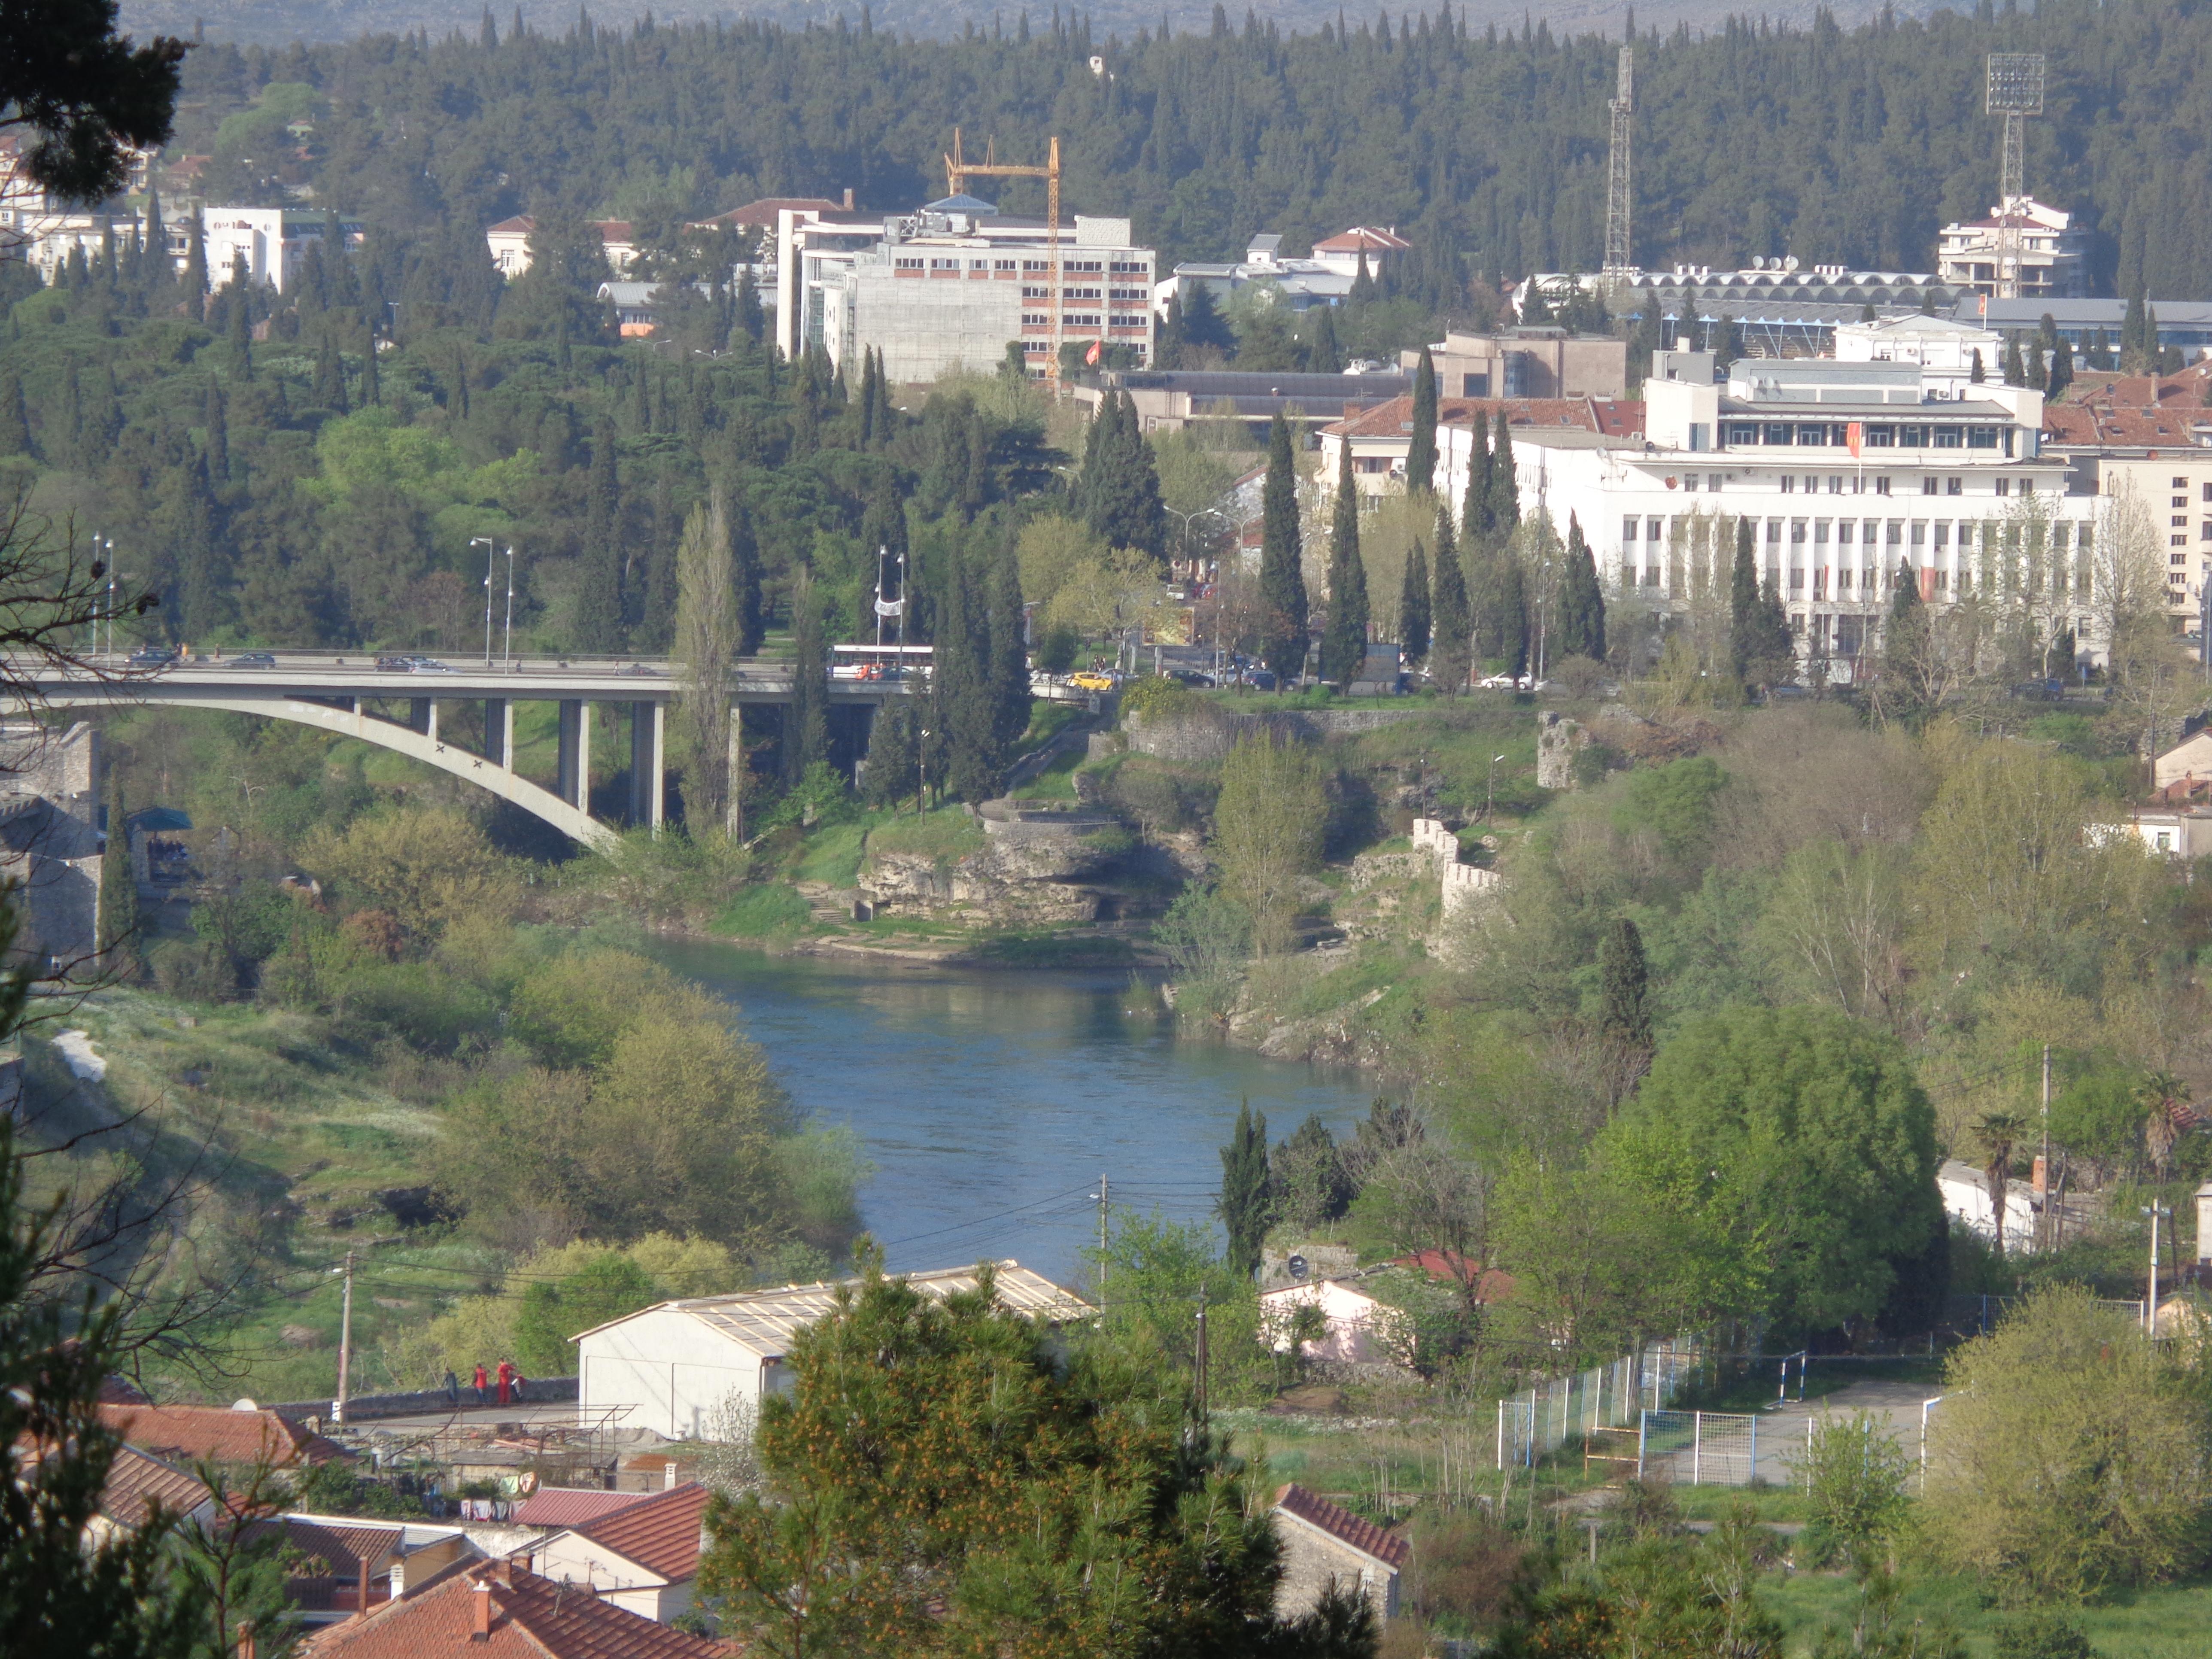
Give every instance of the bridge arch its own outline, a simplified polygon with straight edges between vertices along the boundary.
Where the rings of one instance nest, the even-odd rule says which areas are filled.
[[[386,748],[474,784],[538,817],[588,848],[603,849],[617,842],[619,834],[569,799],[517,774],[513,768],[511,727],[500,738],[503,760],[445,743],[438,737],[434,716],[427,731],[368,714],[357,696],[335,702],[296,696],[235,696],[155,681],[131,684],[125,693],[97,685],[53,684],[45,688],[40,701],[47,707],[106,706],[120,702],[188,708],[204,708],[288,720]],[[659,782],[661,704],[649,704],[653,732],[652,776]]]

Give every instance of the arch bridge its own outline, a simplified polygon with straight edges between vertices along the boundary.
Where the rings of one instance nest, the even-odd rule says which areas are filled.
[[[276,653],[275,665],[241,666],[238,659],[195,657],[155,671],[125,671],[119,660],[67,668],[17,663],[10,672],[31,706],[58,708],[137,704],[219,710],[288,720],[390,749],[477,785],[591,848],[611,845],[617,832],[589,811],[592,708],[606,705],[629,711],[629,824],[659,827],[665,813],[666,720],[669,705],[684,687],[675,665],[665,659],[523,659],[434,668],[379,668],[377,656]],[[558,761],[553,788],[518,773],[514,763],[514,705],[532,701],[558,704]],[[737,708],[789,703],[793,690],[791,665],[753,660],[738,664],[732,701]],[[830,706],[856,706],[865,713],[908,690],[908,681],[830,680]],[[440,705],[451,702],[481,702],[484,738],[480,748],[449,742],[440,732]],[[377,706],[405,705],[404,719],[380,711]]]

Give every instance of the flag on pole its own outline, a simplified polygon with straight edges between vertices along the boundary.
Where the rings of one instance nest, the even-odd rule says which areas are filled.
[[[1103,346],[1103,342],[1094,340],[1090,345],[1085,354],[1084,361],[1087,366],[1096,366],[1101,359]]]

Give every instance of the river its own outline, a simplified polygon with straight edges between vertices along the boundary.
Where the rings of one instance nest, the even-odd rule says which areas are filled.
[[[1220,1176],[1218,1154],[1244,1098],[1267,1116],[1271,1139],[1280,1139],[1315,1111],[1342,1135],[1364,1115],[1373,1086],[1354,1072],[1272,1060],[1211,1042],[1178,1037],[1170,1021],[1148,1010],[1133,1012],[1126,973],[921,969],[779,956],[690,940],[655,949],[664,963],[742,1007],[744,1030],[761,1045],[799,1109],[816,1123],[851,1126],[875,1170],[860,1191],[862,1216],[896,1270],[942,1267],[1008,1256],[1065,1283],[1088,1277],[1082,1251],[1097,1239],[1099,1176],[1106,1175],[1113,1203],[1185,1222],[1208,1219]]]

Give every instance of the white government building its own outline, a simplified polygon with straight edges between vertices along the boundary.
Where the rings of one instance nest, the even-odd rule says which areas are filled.
[[[1838,328],[1836,359],[1740,359],[1717,385],[1711,356],[1685,351],[1655,353],[1640,438],[1547,427],[1512,430],[1522,515],[1547,513],[1561,532],[1577,520],[1613,601],[1677,614],[1725,599],[1741,523],[1751,524],[1762,581],[1774,580],[1805,653],[1827,658],[1838,681],[1851,678],[1855,659],[1873,647],[1901,570],[1939,608],[1972,595],[2028,609],[2051,631],[2072,628],[2085,660],[2102,653],[2093,598],[2095,542],[2110,500],[2069,492],[2069,460],[2041,453],[2042,393],[1995,383],[2003,338],[1947,319],[1910,317]],[[1991,380],[1972,380],[1975,352]]]
[[[744,1410],[792,1387],[795,1376],[787,1361],[792,1343],[803,1328],[836,1309],[839,1295],[860,1282],[850,1279],[662,1303],[580,1334],[580,1408],[585,1421],[598,1414],[623,1428],[647,1428],[668,1438],[711,1437],[732,1402]],[[996,1264],[995,1292],[1000,1304],[1043,1322],[1089,1318],[1093,1311],[1080,1297],[1009,1259]],[[891,1275],[926,1296],[942,1297],[977,1287],[975,1268]]]

